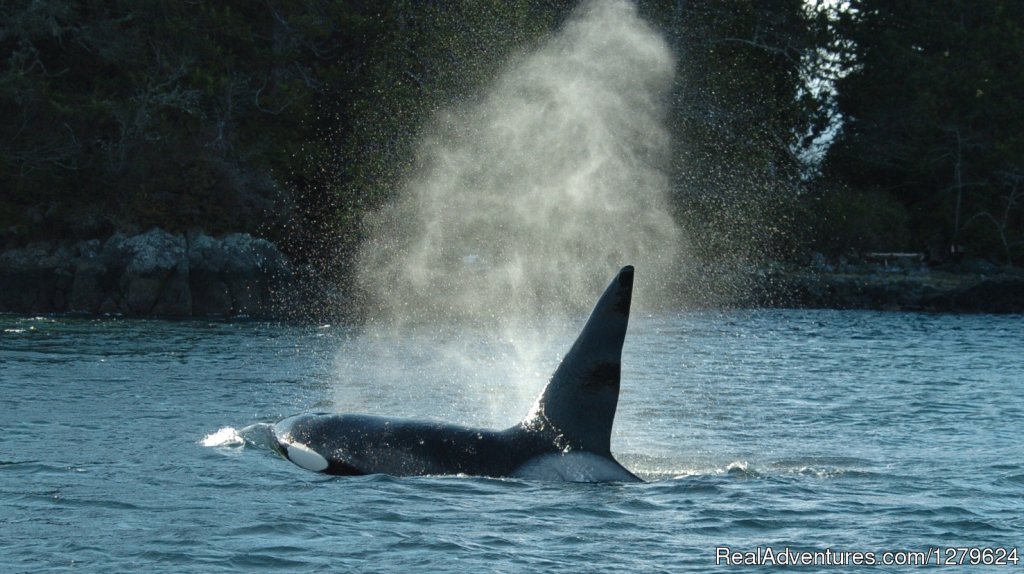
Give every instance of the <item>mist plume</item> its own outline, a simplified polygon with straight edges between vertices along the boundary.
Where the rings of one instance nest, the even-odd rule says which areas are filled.
[[[635,6],[622,0],[584,2],[559,32],[532,53],[511,63],[475,105],[441,113],[418,148],[416,172],[405,183],[396,202],[369,219],[370,238],[360,252],[358,278],[378,319],[392,323],[449,318],[490,321],[494,318],[585,311],[620,265],[635,264],[644,284],[657,287],[680,253],[681,235],[670,214],[665,166],[670,140],[663,125],[664,101],[673,81],[674,61],[663,39],[637,16]]]

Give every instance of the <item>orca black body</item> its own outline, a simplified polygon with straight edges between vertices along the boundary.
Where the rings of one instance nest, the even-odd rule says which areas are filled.
[[[619,394],[622,346],[627,329],[633,282],[633,267],[623,267],[600,298],[580,335],[560,364],[529,415],[521,423],[504,430],[479,429],[443,423],[377,416],[315,413],[287,418],[272,427],[277,451],[296,464],[309,470],[339,475],[387,474],[397,476],[458,474],[495,477],[514,477],[591,482],[641,480],[616,462],[610,451],[610,436]]]

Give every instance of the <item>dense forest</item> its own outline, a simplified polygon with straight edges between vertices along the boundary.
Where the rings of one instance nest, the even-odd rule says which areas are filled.
[[[438,111],[470,101],[506,62],[539,43],[568,17],[576,3],[563,0],[508,0],[498,3],[455,0],[450,2],[298,0],[200,2],[183,0],[0,0],[0,247],[40,240],[76,240],[159,226],[175,231],[245,231],[271,238],[295,259],[342,261],[361,237],[362,214],[383,204],[410,167],[414,141]],[[674,140],[672,176],[676,217],[695,240],[695,252],[708,259],[733,257],[800,261],[815,252],[831,257],[869,251],[927,252],[935,262],[966,255],[1002,264],[1019,264],[1024,256],[1024,65],[1024,4],[1014,0],[865,0],[817,5],[800,0],[643,0],[638,10],[665,35],[677,58],[677,77],[667,120]]]

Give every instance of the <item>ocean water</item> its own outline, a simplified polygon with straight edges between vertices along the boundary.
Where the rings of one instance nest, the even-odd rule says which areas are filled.
[[[473,340],[479,333],[449,329],[380,335],[352,326],[0,316],[0,572],[520,572],[525,571],[704,572],[717,568],[723,552],[791,551],[876,553],[909,550],[948,560],[1020,559],[1024,535],[1024,317],[821,311],[769,310],[634,315],[624,351],[623,382],[612,447],[621,462],[648,481],[642,484],[571,484],[471,477],[328,477],[302,470],[264,447],[254,425],[306,410],[382,412],[485,424],[512,424],[546,381],[507,391],[496,372],[509,355],[488,344],[464,346],[457,359],[446,350],[445,340]],[[536,370],[556,364],[561,347],[544,356]],[[837,571],[819,562],[800,571]],[[1018,570],[1013,565],[980,568],[997,572]],[[487,383],[466,381],[476,371]]]

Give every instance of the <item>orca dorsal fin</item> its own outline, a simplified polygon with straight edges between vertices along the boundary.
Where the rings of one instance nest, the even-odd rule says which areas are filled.
[[[599,299],[583,329],[555,372],[524,425],[528,427],[549,426],[555,434],[555,444],[564,450],[579,449],[610,457],[610,437],[619,395],[621,367],[621,352],[628,324],[633,281],[633,266],[625,266],[618,274]]]

